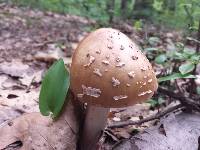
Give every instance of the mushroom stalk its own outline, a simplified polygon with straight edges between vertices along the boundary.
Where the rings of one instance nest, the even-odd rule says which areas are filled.
[[[101,132],[105,127],[107,119],[108,111],[109,113],[109,108],[96,107],[94,106],[88,105],[86,111],[85,117],[82,134],[80,139],[80,143],[79,148],[82,150],[96,150],[97,148],[97,143],[100,137],[101,133]]]

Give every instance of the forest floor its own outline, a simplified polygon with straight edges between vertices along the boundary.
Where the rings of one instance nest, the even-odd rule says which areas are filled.
[[[64,59],[66,65],[70,65],[72,54],[78,43],[84,36],[88,34],[88,30],[96,28],[96,21],[72,15],[62,15],[49,12],[33,11],[33,10],[0,4],[0,127],[5,122],[16,118],[26,113],[39,112],[38,102],[39,100],[39,93],[42,77],[47,68],[56,60],[60,58]],[[152,26],[148,27],[145,31],[137,31],[131,26],[125,23],[123,24],[119,23],[112,26],[112,27],[117,28],[141,45],[145,45],[145,38],[152,36],[158,36],[161,40],[157,43],[156,47],[164,48],[169,50],[174,48],[174,42],[180,41],[182,40],[180,32],[171,31],[171,32],[163,28],[159,28]],[[157,113],[158,109],[150,110],[150,103],[142,103],[128,108],[112,109],[109,115],[108,125],[112,125],[113,123],[128,120],[139,120],[150,115]],[[145,129],[155,123],[155,120],[138,126],[137,125],[114,129],[106,129],[104,133],[108,142],[107,147],[120,141],[120,140],[129,138],[136,133]],[[164,104],[159,110],[165,109]],[[159,72],[158,67],[157,70]]]

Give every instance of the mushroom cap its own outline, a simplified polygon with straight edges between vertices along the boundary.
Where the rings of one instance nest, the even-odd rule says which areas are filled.
[[[153,95],[154,91],[156,91],[158,86],[156,76],[149,61],[136,44],[129,39],[126,35],[115,29],[109,28],[101,28],[91,33],[82,40],[76,49],[74,53],[72,58],[72,62],[70,71],[71,79],[71,89],[73,93],[77,96],[80,101],[94,106],[114,108],[121,107],[130,106],[148,99]]]

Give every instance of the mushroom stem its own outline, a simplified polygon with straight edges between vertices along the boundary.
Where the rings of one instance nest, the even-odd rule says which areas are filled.
[[[82,150],[96,150],[97,148],[97,143],[100,137],[101,133],[101,132],[105,127],[107,119],[108,111],[109,113],[109,108],[96,107],[94,106],[88,105],[86,111],[85,117],[82,134],[80,139],[80,143],[79,148]]]

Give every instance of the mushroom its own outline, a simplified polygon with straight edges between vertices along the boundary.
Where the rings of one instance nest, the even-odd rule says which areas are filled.
[[[81,145],[80,148],[84,150],[90,150],[95,149],[97,142],[101,132],[105,127],[109,108],[116,108],[130,106],[148,99],[152,96],[157,89],[158,86],[156,76],[149,61],[141,51],[137,45],[133,42],[124,34],[117,30],[110,28],[101,28],[91,33],[81,41],[73,55],[70,74],[71,74],[71,89],[75,96],[77,96],[79,101],[87,104],[86,113],[83,127],[82,136],[80,140]]]

